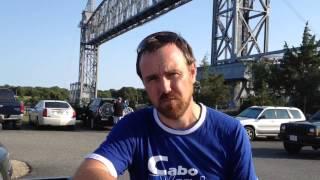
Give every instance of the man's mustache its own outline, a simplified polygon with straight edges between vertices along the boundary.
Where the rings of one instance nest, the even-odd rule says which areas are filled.
[[[160,100],[176,99],[179,97],[173,93],[165,93],[167,94],[163,94],[160,96]]]

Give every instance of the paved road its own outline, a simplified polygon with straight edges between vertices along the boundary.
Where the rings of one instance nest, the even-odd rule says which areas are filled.
[[[24,178],[29,178],[55,176],[71,176],[75,171],[85,155],[92,151],[96,147],[105,139],[107,131],[97,131],[83,130],[69,131],[53,129],[39,130],[31,130],[12,130],[0,131],[0,141],[7,146],[11,154],[11,158],[24,161],[28,163],[32,166],[32,172]],[[319,167],[320,167],[320,151],[313,151],[309,148],[303,150],[300,155],[290,156],[283,150],[281,142],[277,141],[263,140],[252,142],[254,159],[257,173],[260,179],[265,180],[273,179],[282,180],[299,180],[303,179],[314,180],[319,179],[320,175]],[[128,179],[127,174],[118,179],[124,180]]]
[[[314,151],[308,147],[304,147],[300,154],[296,155],[289,155],[284,151],[282,143],[280,141],[262,140],[252,142],[252,147],[256,170],[259,177],[263,180],[299,180],[303,179],[314,180],[320,180],[320,151]]]

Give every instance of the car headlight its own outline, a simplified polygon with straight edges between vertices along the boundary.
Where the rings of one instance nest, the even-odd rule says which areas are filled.
[[[314,135],[316,133],[316,129],[312,127],[308,129],[308,135]]]
[[[309,131],[311,133],[315,133],[315,128],[310,128]]]
[[[280,131],[284,132],[286,129],[286,125],[282,124],[280,127]]]

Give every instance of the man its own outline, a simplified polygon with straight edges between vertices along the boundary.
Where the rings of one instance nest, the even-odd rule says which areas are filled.
[[[112,130],[108,137],[94,153],[90,154],[82,164],[73,179],[114,179],[128,169],[131,179],[135,180],[152,179],[195,179],[199,180],[230,179],[256,179],[253,163],[250,144],[244,129],[238,121],[224,114],[198,103],[193,100],[193,85],[196,80],[196,70],[195,60],[190,46],[182,37],[172,32],[160,32],[149,35],[141,42],[137,50],[136,70],[143,83],[153,107],[146,108],[124,117]]]
[[[121,97],[118,97],[114,104],[114,114],[113,118],[114,124],[117,124],[120,119],[122,118],[124,109],[124,105]]]

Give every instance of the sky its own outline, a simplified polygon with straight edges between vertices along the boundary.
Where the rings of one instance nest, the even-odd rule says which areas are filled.
[[[6,84],[14,86],[48,87],[57,86],[69,89],[71,83],[78,81],[80,46],[80,30],[78,26],[81,19],[81,14],[88,0],[7,0],[0,3],[0,86]],[[139,42],[146,36],[157,31],[168,30],[176,32],[183,36],[192,45],[198,66],[205,55],[210,57],[211,47],[212,12],[212,0],[194,0],[156,19],[102,44],[99,48],[98,84],[98,90],[120,89],[122,87],[129,87],[142,88],[143,86],[135,71],[136,49]],[[320,13],[318,9],[320,5],[320,0],[271,0],[269,46],[269,51],[282,49],[285,41],[291,46],[300,46],[305,22],[308,21],[313,34],[319,39],[320,35]],[[101,0],[96,0],[98,5]]]

